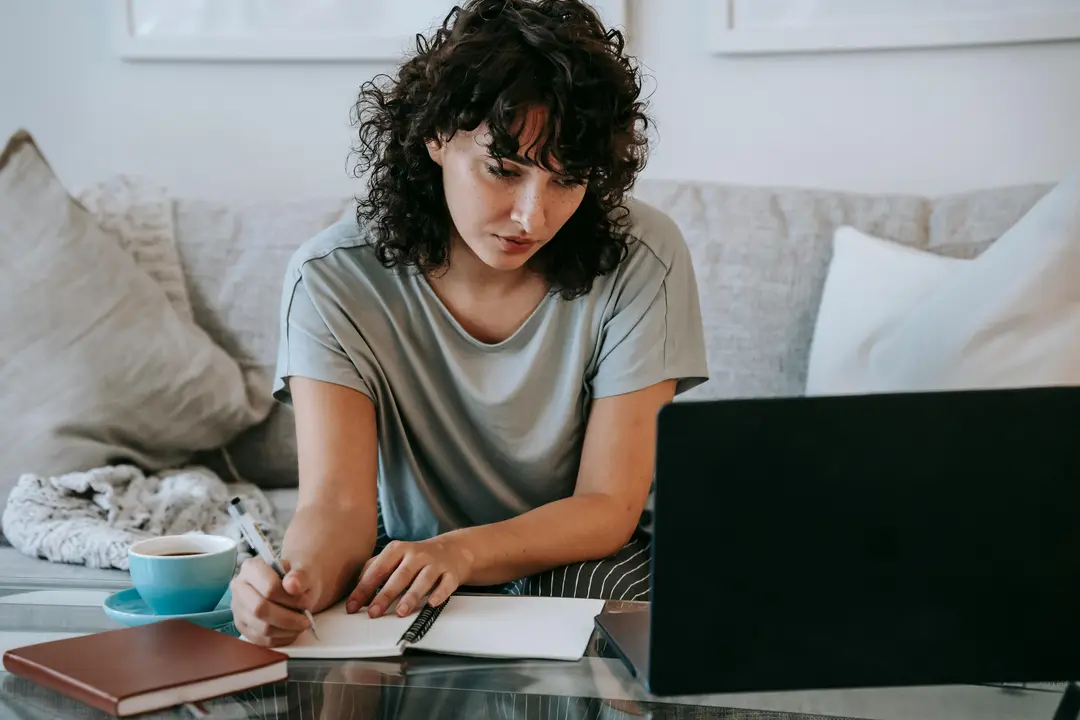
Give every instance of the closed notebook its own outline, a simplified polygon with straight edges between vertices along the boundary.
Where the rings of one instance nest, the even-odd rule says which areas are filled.
[[[9,649],[3,656],[3,665],[7,671],[113,715],[123,717],[225,695],[286,679],[288,656],[184,620],[165,620],[146,625],[102,632]]]
[[[419,612],[399,619],[392,610],[379,618],[371,618],[365,610],[348,615],[342,602],[314,616],[320,640],[305,631],[291,645],[275,648],[291,657],[329,659],[393,657],[412,649],[428,652],[475,657],[574,661],[583,657],[594,628],[594,619],[603,609],[606,601],[585,599],[455,594],[439,607],[426,606]]]

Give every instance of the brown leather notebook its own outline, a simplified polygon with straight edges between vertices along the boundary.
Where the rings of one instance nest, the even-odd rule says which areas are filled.
[[[184,620],[166,620],[146,625],[109,631],[11,649],[3,654],[3,667],[10,672],[116,716],[122,717],[207,699],[287,679],[287,655]]]

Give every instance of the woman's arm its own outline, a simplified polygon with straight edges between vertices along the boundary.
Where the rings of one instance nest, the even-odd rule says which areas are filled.
[[[593,404],[587,426],[578,477],[573,495],[502,522],[459,530],[447,534],[447,539],[460,545],[471,558],[470,584],[485,585],[502,583],[568,564],[607,557],[616,553],[630,538],[640,519],[650,488],[654,472],[656,418],[661,406],[674,398],[675,381],[668,381],[631,393],[598,399]]]
[[[282,579],[259,558],[248,559],[231,583],[233,616],[238,629],[252,642],[272,646],[291,643],[309,624],[299,609],[319,612],[343,597],[374,548],[377,530],[376,485],[377,446],[374,404],[362,393],[342,386],[293,376],[289,385],[295,411],[300,472],[298,506],[285,532],[281,558],[287,574]]]
[[[630,393],[595,400],[591,408],[574,495],[501,522],[453,531],[429,540],[413,543],[393,543],[367,564],[347,608],[352,613],[370,601],[370,613],[377,617],[400,595],[399,614],[414,611],[430,590],[430,604],[440,605],[458,585],[490,585],[506,582],[564,565],[611,556],[630,539],[646,502],[654,472],[656,417],[661,407],[674,398],[675,380],[670,380]]]
[[[297,509],[285,535],[281,556],[297,574],[307,574],[312,581],[317,576],[322,585],[315,593],[323,607],[341,597],[374,550],[377,530],[377,434],[374,402],[360,392],[343,386],[294,376],[290,381],[290,391],[295,412],[299,469],[299,488]]]

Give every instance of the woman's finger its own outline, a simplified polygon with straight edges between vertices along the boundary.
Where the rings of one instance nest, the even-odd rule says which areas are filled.
[[[388,609],[390,605],[404,593],[412,583],[423,568],[422,564],[410,563],[406,557],[398,564],[397,568],[390,576],[372,601],[369,610],[369,615],[374,618],[380,617]]]
[[[241,614],[249,623],[257,625],[261,623],[268,627],[296,633],[301,632],[309,627],[306,616],[301,613],[277,604],[264,597],[250,584],[246,582],[236,583],[233,591],[234,597],[238,602],[241,610]]]
[[[407,591],[402,597],[397,606],[397,613],[400,617],[404,617],[420,606],[423,599],[431,590],[439,580],[442,573],[435,565],[428,565],[421,570]]]
[[[297,599],[285,591],[282,582],[274,570],[258,557],[247,559],[243,564],[238,577],[255,589],[261,596],[281,605],[289,607],[298,607]]]
[[[236,628],[246,639],[255,644],[272,647],[291,644],[299,634],[269,627],[257,621],[250,620],[242,617],[238,617],[233,620]]]
[[[363,577],[364,574],[368,571],[371,566],[377,559],[381,557],[381,553],[376,555],[374,555],[365,562],[361,570],[359,577]]]
[[[274,640],[279,644],[293,642],[302,632],[279,627],[267,621],[258,618],[248,613],[234,615],[234,624],[250,639],[260,638]]]
[[[428,601],[429,605],[437,607],[443,604],[459,587],[459,580],[455,574],[451,572],[442,573],[439,583],[431,592]]]
[[[397,568],[404,553],[398,544],[391,543],[380,554],[369,559],[362,570],[356,587],[349,596],[346,603],[346,613],[353,613],[370,603],[378,590],[386,580]]]

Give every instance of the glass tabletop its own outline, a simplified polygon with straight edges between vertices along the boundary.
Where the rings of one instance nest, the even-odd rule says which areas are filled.
[[[181,707],[144,717],[190,719],[205,712],[208,718],[306,720],[385,718],[635,718],[677,718],[741,720],[804,720],[827,718],[867,720],[1005,720],[1051,720],[1065,687],[1052,685],[975,685],[655,697],[647,693],[597,633],[593,635],[584,658],[577,662],[492,661],[411,652],[402,659],[342,661],[290,660],[288,681],[205,702],[201,707]],[[48,583],[36,579],[0,578],[0,651],[17,646],[122,627],[104,614],[100,603],[111,593],[131,585],[120,581]],[[39,720],[47,718],[108,718],[97,710],[0,670],[0,718]],[[641,603],[608,602],[607,611],[640,610]]]

